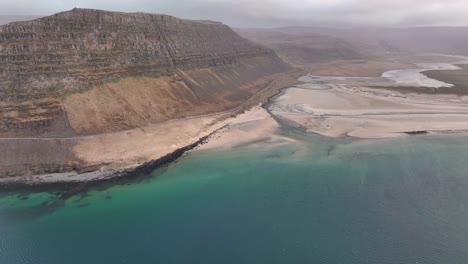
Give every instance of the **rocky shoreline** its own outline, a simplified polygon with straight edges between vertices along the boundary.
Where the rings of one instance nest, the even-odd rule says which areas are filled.
[[[176,161],[189,151],[193,150],[201,145],[206,143],[209,139],[219,131],[226,128],[229,125],[226,125],[200,138],[195,142],[180,148],[160,158],[149,161],[137,166],[121,169],[101,171],[95,171],[83,173],[72,172],[16,177],[4,178],[0,179],[0,191],[4,192],[21,191],[42,191],[61,190],[61,198],[65,199],[77,194],[88,190],[92,187],[100,187],[110,184],[124,184],[141,180],[146,176],[150,176],[151,172],[168,165]]]
[[[31,169],[26,168],[24,174],[5,177],[0,177],[0,192],[19,191],[42,191],[59,190],[68,193],[82,192],[96,186],[118,184],[125,184],[130,181],[143,179],[142,175],[148,175],[153,171],[175,161],[189,151],[194,149],[205,143],[215,135],[229,126],[232,121],[226,120],[236,117],[277,94],[278,90],[296,84],[297,78],[304,73],[300,70],[295,70],[278,76],[257,93],[237,107],[227,111],[193,118],[174,120],[148,127],[100,136],[93,136],[85,137],[71,145],[64,148],[70,152],[60,152],[60,148],[56,148],[49,154],[57,156],[71,155],[70,159],[77,160],[81,163],[69,170],[40,173],[36,173]],[[103,154],[107,158],[100,158]],[[141,157],[140,161],[135,157]],[[157,148],[147,146],[158,146]],[[49,159],[54,163],[54,159]],[[168,138],[169,133],[172,137]],[[34,152],[30,155],[35,156]]]

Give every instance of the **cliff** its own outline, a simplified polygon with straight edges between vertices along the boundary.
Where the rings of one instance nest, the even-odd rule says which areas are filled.
[[[122,130],[193,114],[201,114],[223,110],[236,105],[257,91],[261,84],[256,87],[245,87],[263,78],[289,69],[273,51],[242,38],[227,26],[217,22],[185,20],[165,15],[138,13],[117,13],[98,10],[74,9],[70,11],[30,21],[12,23],[0,27],[0,116],[1,122],[0,135],[11,136],[91,134]],[[25,102],[33,111],[23,111]],[[104,107],[95,104],[99,102],[106,102]],[[128,96],[132,97],[131,102],[124,100]]]
[[[227,26],[217,22],[185,20],[165,15],[140,13],[120,13],[97,10],[76,9],[31,21],[9,23],[0,27],[0,147],[2,154],[0,161],[0,178],[37,174],[98,169],[106,165],[112,168],[156,159],[184,146],[213,131],[216,118],[194,122],[178,121],[175,129],[165,121],[185,117],[215,113],[237,107],[258,92],[271,84],[291,68],[271,50],[241,37]],[[115,164],[101,162],[102,153],[96,154],[96,162],[84,161],[83,157],[90,157],[82,146],[89,141],[95,140],[114,151],[114,137],[125,137],[124,150],[114,154],[119,157]],[[140,145],[136,150],[134,144],[141,142],[141,138],[150,140],[148,144]],[[155,123],[157,128],[145,129]]]

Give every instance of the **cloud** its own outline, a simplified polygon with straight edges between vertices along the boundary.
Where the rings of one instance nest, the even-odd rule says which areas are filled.
[[[468,25],[468,17],[465,13],[468,8],[468,1],[464,0],[329,0],[160,0],[156,1],[148,0],[46,0],[41,1],[33,0],[0,0],[1,13],[11,15],[46,15],[61,11],[72,9],[73,7],[92,8],[120,11],[134,12],[139,11],[161,13],[187,18],[218,20],[233,26],[244,27],[268,27],[294,25],[337,26],[395,26]]]

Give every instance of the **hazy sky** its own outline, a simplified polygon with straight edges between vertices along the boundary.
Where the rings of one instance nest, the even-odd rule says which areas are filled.
[[[139,11],[161,13],[187,18],[218,20],[235,27],[270,27],[291,25],[320,26],[418,26],[440,25],[468,26],[468,0],[311,0],[119,0],[0,0],[0,14],[11,15],[46,15],[70,9],[74,7],[103,9],[117,11]]]

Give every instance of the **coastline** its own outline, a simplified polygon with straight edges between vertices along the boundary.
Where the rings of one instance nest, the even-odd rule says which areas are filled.
[[[388,90],[374,89],[366,85],[380,79],[376,77],[361,77],[365,82],[361,87],[359,77],[317,77],[304,76],[304,69],[296,69],[272,81],[263,89],[233,109],[211,114],[168,121],[168,125],[164,124],[155,131],[150,128],[139,128],[144,132],[126,131],[110,135],[106,138],[92,137],[78,148],[82,150],[81,156],[87,158],[88,171],[82,173],[74,171],[68,172],[0,178],[0,191],[67,188],[63,198],[102,184],[140,180],[142,175],[148,175],[153,171],[176,161],[186,153],[196,149],[200,151],[221,148],[227,148],[259,141],[275,144],[290,143],[295,140],[274,133],[281,127],[295,128],[307,133],[317,134],[330,137],[375,138],[437,134],[468,133],[468,128],[466,120],[459,120],[460,128],[445,127],[454,120],[446,121],[448,117],[458,115],[465,117],[464,101],[453,104],[446,104],[454,98],[433,98],[419,94],[413,97],[404,97]],[[169,135],[174,128],[185,141],[178,141],[162,148],[153,141],[144,141],[148,138],[167,141],[165,134]],[[125,155],[142,155],[143,146],[157,146],[157,152],[145,152],[146,158],[129,162]],[[444,121],[435,128],[426,126],[424,121],[427,115]],[[197,125],[192,124],[197,130],[190,135],[180,131],[180,123],[186,125],[197,121]],[[401,125],[395,125],[395,118],[401,118]],[[291,85],[293,76],[301,77]],[[132,153],[127,153],[128,148],[133,146]],[[281,101],[286,103],[281,107]],[[120,160],[128,162],[115,162]],[[351,129],[358,124],[356,129]]]
[[[103,171],[93,171],[84,173],[70,172],[39,175],[4,178],[0,178],[0,191],[8,191],[44,189],[52,189],[61,187],[65,187],[69,190],[62,194],[62,198],[66,198],[98,184],[105,183],[111,183],[121,182],[127,180],[133,180],[139,177],[148,175],[153,171],[168,165],[182,157],[183,155],[205,143],[215,134],[220,130],[226,128],[224,126],[206,136],[202,137],[193,143],[178,149],[160,158],[148,161],[140,165],[126,168]]]
[[[168,141],[168,146],[154,153],[150,153],[154,158],[147,158],[142,161],[136,161],[124,163],[100,162],[95,164],[87,163],[85,172],[72,171],[52,173],[45,173],[28,175],[5,177],[0,178],[0,191],[6,192],[13,191],[47,190],[54,189],[67,189],[65,196],[80,192],[102,184],[131,181],[141,179],[141,176],[149,175],[153,171],[176,161],[185,154],[207,143],[213,136],[226,129],[230,124],[230,120],[234,119],[267,100],[280,89],[286,88],[298,83],[297,79],[304,74],[303,69],[296,69],[285,73],[272,81],[261,90],[233,109],[201,116],[187,117],[168,121],[162,124],[156,124],[156,134],[160,130],[167,134],[167,129],[173,129],[180,130],[180,124],[189,124],[195,120],[199,124],[195,126],[194,135],[200,134],[194,139],[192,135],[184,140],[186,144],[172,144]],[[88,151],[92,148],[102,151],[101,146],[114,147],[115,145],[102,143],[103,141],[129,135],[141,133],[146,137],[155,137],[151,127],[143,128],[94,136],[81,137],[90,142],[81,145],[81,149]],[[122,152],[117,152],[113,155],[121,159]],[[57,140],[51,138],[38,140]],[[134,141],[140,139],[138,137],[131,139]],[[128,141],[123,146],[127,147]],[[99,138],[102,136],[111,138]],[[21,140],[20,137],[13,140]],[[73,141],[77,138],[69,138]],[[100,156],[106,156],[99,152]],[[142,151],[136,149],[137,153]]]

